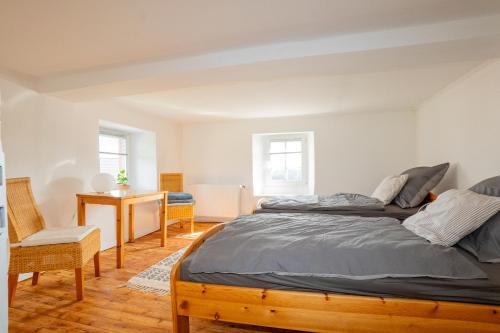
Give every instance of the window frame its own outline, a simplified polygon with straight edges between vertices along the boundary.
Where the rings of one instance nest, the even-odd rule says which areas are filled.
[[[253,192],[256,197],[266,196],[272,196],[281,195],[285,196],[292,195],[310,195],[314,193],[315,177],[314,131],[301,131],[299,132],[261,133],[256,133],[252,134],[252,174]],[[270,177],[272,169],[270,163],[271,156],[270,147],[271,143],[277,141],[302,141],[302,162],[301,181],[277,180],[272,180]],[[286,153],[286,147],[284,149]]]
[[[128,178],[130,174],[130,135],[129,133],[107,128],[100,128],[98,135],[98,148],[99,168],[99,172],[102,173],[101,166],[101,159],[100,154],[106,154],[120,156],[126,156],[126,174]],[[101,151],[100,146],[99,140],[101,135],[114,137],[122,139],[125,139],[126,149],[125,148],[126,153],[119,153],[107,152]],[[112,175],[117,182],[116,175]]]
[[[272,186],[273,187],[299,186],[308,184],[308,150],[307,135],[304,133],[285,133],[281,134],[271,134],[266,137],[264,143],[265,146],[263,151],[264,155],[263,158],[264,170],[263,182],[264,188]],[[300,141],[302,146],[300,151],[301,157],[301,181],[277,180],[273,180],[271,176],[270,158],[272,154],[281,154],[285,155],[294,153],[293,152],[273,153],[270,150],[272,142],[291,142],[294,141]]]

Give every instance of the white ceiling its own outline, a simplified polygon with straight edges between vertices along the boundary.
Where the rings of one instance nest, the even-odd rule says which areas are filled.
[[[409,106],[417,104],[476,66],[476,61],[435,66],[429,66],[407,70],[399,70],[383,72],[330,76],[300,77],[277,80],[193,87],[130,97],[121,97],[118,101],[174,118],[202,116],[216,118],[245,118],[307,115],[334,112],[407,111]]]
[[[334,112],[401,110],[415,107],[457,78],[488,59],[500,56],[500,1],[482,0],[424,0],[412,1],[390,0],[144,0],[50,0],[40,1],[18,0],[0,0],[0,72],[39,91],[72,101],[113,100],[127,106],[185,121],[216,118],[243,118],[281,116]]]
[[[231,48],[332,35],[391,28],[401,26],[414,25],[478,15],[490,14],[500,9],[498,2],[489,0],[424,0],[412,1],[402,0],[216,0],[178,0],[174,1],[162,0],[46,0],[42,1],[22,0],[2,0],[0,10],[0,43],[2,47],[0,62],[5,68],[35,76],[42,76],[61,72],[141,61],[158,58],[184,56]]]

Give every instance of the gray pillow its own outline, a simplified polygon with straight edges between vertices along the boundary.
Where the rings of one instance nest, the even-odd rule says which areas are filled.
[[[496,176],[496,177],[489,178],[480,182],[477,184],[471,187],[470,190],[475,192],[481,194],[492,196],[500,197],[500,176]]]
[[[431,167],[417,167],[405,171],[401,174],[407,174],[409,177],[405,185],[395,199],[394,202],[402,208],[410,208],[415,207],[421,204],[432,189],[437,186],[449,168],[449,162]]]
[[[492,217],[483,225],[475,231],[462,239],[458,242],[458,246],[473,254],[481,262],[500,263],[500,213],[498,213]]]
[[[458,246],[459,246],[468,251],[477,257],[479,261],[484,262],[500,263],[500,213],[498,213],[492,217],[482,226],[475,231],[459,241]],[[500,197],[500,176],[487,179],[477,184],[469,189],[475,192],[481,194]]]

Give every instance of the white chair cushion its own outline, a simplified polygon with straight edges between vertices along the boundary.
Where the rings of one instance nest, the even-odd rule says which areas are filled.
[[[50,228],[42,230],[26,238],[19,243],[13,244],[10,246],[15,247],[19,246],[24,247],[61,244],[78,242],[82,240],[86,237],[92,232],[98,228],[95,226],[77,226],[79,227],[65,228]]]

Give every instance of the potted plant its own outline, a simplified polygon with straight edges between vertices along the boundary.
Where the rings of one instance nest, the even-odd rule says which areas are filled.
[[[130,187],[130,185],[128,185],[128,178],[124,169],[120,169],[118,174],[117,176],[117,180],[118,188],[121,190],[128,190]]]

